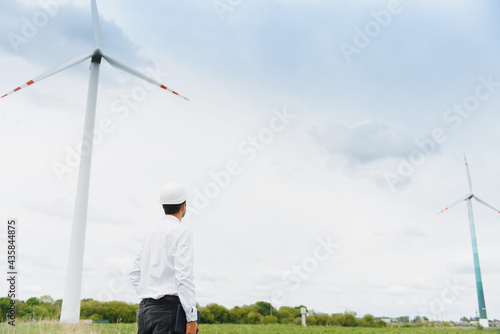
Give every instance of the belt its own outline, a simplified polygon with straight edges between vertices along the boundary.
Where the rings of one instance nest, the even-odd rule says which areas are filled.
[[[158,299],[150,298],[145,298],[141,301],[147,303],[157,301],[176,301],[180,302],[180,300],[178,296],[170,295],[166,295]]]

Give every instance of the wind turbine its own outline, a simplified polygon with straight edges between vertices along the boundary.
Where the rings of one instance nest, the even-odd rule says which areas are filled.
[[[480,203],[490,208],[499,213],[500,211],[496,209],[473,194],[471,178],[469,168],[466,158],[464,154],[469,187],[469,193],[451,204],[439,213],[439,214],[464,201],[467,202],[469,221],[473,254],[476,283],[477,295],[479,308],[480,320],[480,324],[484,327],[489,327],[486,310],[482,281],[479,260],[474,223],[472,205],[472,198],[474,198]]]
[[[150,77],[123,64],[103,53],[100,48],[101,40],[101,33],[96,0],[91,0],[91,5],[94,48],[93,52],[78,57],[54,68],[29,81],[0,97],[3,98],[22,89],[90,58],[90,76],[88,90],[87,103],[84,126],[84,130],[75,204],[66,278],[60,321],[68,323],[79,323],[84,247],[88,202],[94,127],[100,63],[103,57],[111,65],[132,75],[147,81],[176,95],[188,100],[171,89]]]

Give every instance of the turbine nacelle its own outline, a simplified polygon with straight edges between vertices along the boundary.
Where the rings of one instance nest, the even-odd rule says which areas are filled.
[[[95,48],[93,54],[92,52],[91,62],[98,63],[100,63],[103,56],[103,54],[100,48]]]
[[[95,48],[92,54],[93,57],[99,56],[102,57],[103,55],[103,54],[100,48]]]

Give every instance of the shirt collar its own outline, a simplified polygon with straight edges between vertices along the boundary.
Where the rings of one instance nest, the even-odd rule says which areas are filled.
[[[181,221],[176,217],[172,215],[165,215],[164,218],[166,220],[174,222],[181,223]]]

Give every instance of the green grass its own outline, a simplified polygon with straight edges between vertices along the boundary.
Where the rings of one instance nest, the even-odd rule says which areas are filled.
[[[36,334],[81,334],[87,333],[98,334],[133,334],[137,333],[137,329],[136,324],[77,324],[73,325],[65,324],[61,324],[58,322],[49,322],[43,321],[41,322],[16,322],[16,326],[12,326],[5,323],[1,323],[1,333],[4,334],[18,333],[29,334],[29,333]]]
[[[279,334],[277,333],[304,334],[308,333],[315,334],[321,334],[338,333],[342,334],[357,333],[365,334],[374,333],[415,333],[419,334],[424,333],[437,333],[441,334],[448,333],[469,333],[473,332],[496,333],[500,333],[500,328],[496,329],[491,328],[479,331],[475,328],[399,328],[364,328],[356,327],[352,328],[342,327],[333,327],[313,326],[305,327],[293,325],[204,325],[200,328],[203,334],[248,334],[252,333],[265,334]]]
[[[365,334],[374,333],[419,333],[437,333],[441,334],[448,333],[462,333],[481,332],[474,328],[399,328],[358,328],[334,327],[312,326],[306,327],[291,325],[203,325],[201,328],[204,334],[233,334],[231,333],[246,334],[254,333],[265,334],[285,333],[301,334],[310,333],[315,334],[328,333],[338,333],[342,334],[357,333]],[[500,329],[490,329],[480,331],[486,333],[500,333]]]
[[[200,334],[240,334],[304,334],[308,333],[315,334],[326,334],[333,333],[348,334],[353,333],[368,334],[372,333],[379,334],[394,334],[398,333],[417,334],[436,334],[453,333],[457,334],[466,333],[500,333],[500,328],[490,328],[480,331],[475,328],[385,328],[355,328],[333,327],[311,326],[305,328],[301,326],[289,325],[228,325],[200,325],[201,330]],[[42,322],[29,323],[25,322],[17,322],[15,327],[4,323],[0,325],[2,334],[18,333],[47,334],[65,333],[72,334],[80,333],[105,334],[135,334],[137,330],[135,324],[85,324],[71,325],[61,324],[57,322]]]

